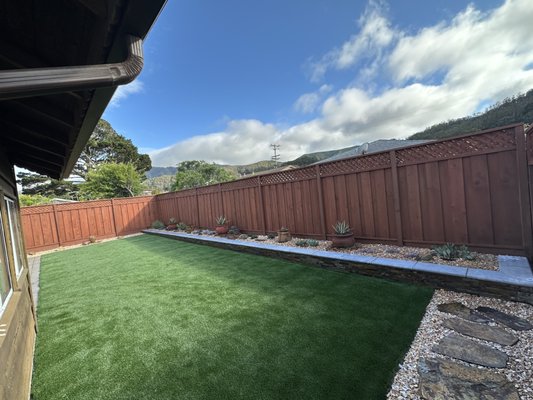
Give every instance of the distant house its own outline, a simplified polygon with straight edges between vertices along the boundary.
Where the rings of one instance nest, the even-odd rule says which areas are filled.
[[[328,162],[362,155],[384,151],[388,151],[405,147],[431,142],[433,140],[410,140],[388,139],[382,139],[367,143],[366,143],[339,154],[323,160],[315,164]]]
[[[68,177],[90,135],[118,85],[131,82],[142,69],[142,42],[164,4],[164,0],[141,1],[137,0],[67,1],[53,0],[41,1],[19,0],[15,1],[5,0],[1,3],[0,21],[3,33],[0,49],[0,399],[16,400],[29,398],[34,345],[37,329],[35,310],[33,305],[29,273],[19,214],[14,165],[57,179]]]

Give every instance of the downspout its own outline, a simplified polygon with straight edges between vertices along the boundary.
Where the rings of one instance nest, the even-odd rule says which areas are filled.
[[[0,100],[6,100],[10,99],[74,91],[94,89],[104,87],[112,87],[129,83],[139,75],[143,67],[142,39],[127,35],[127,46],[128,52],[126,60],[122,62],[96,65],[42,68],[35,68],[0,71]]]

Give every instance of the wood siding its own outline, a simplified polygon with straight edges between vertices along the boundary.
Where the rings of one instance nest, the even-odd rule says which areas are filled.
[[[16,278],[12,272],[12,280],[13,292],[3,312],[0,316],[0,325],[2,329],[0,336],[0,399],[29,399],[36,328],[27,261],[24,256],[24,263],[22,273]],[[4,195],[17,201],[16,186],[13,167],[4,163],[7,158],[0,147],[0,190],[3,196],[0,195],[1,207],[4,208]],[[13,255],[9,245],[12,238],[8,236],[8,260],[13,264]],[[6,214],[4,209],[3,219],[6,224]],[[5,229],[5,234],[9,236],[9,230]]]

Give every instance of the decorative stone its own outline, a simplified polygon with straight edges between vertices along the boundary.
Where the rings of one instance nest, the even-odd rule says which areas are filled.
[[[484,315],[476,311],[469,308],[461,303],[456,302],[452,303],[445,303],[437,305],[437,309],[442,312],[448,313],[467,320],[474,322],[487,324],[492,320]]]
[[[474,337],[480,339],[497,343],[502,345],[511,346],[517,343],[518,339],[517,337],[501,328],[497,327],[493,327],[456,318],[448,319],[443,322],[443,326],[453,330],[464,335]]]
[[[248,235],[246,234],[242,234],[238,236],[238,239],[243,240],[248,239]]]
[[[490,347],[486,345],[480,344],[470,339],[462,337],[460,335],[452,333],[441,340],[437,345],[433,347],[433,351],[443,355],[459,359],[463,361],[487,367],[496,368],[503,368],[507,365],[508,356],[501,351]]]
[[[507,380],[505,376],[489,370],[466,366],[446,360],[428,359],[420,359],[418,365],[418,370],[420,378],[419,389],[421,399],[436,400],[463,399],[504,400],[519,400],[519,395],[513,384]]]
[[[519,331],[529,330],[533,328],[533,325],[528,321],[519,317],[505,313],[490,307],[477,307],[476,311],[480,312],[490,318],[496,322],[500,323],[507,326],[512,329]]]

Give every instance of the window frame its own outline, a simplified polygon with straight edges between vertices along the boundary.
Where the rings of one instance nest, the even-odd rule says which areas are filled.
[[[17,203],[14,199],[4,195],[4,204],[6,209],[7,219],[7,224],[9,228],[9,241],[11,246],[12,258],[15,272],[16,280],[18,280],[24,270],[25,266],[23,253],[24,249],[22,245],[20,235],[22,235],[22,231],[19,223]],[[14,213],[11,212],[9,202],[12,203]]]
[[[0,301],[0,317],[2,316],[9,303],[12,296],[15,290],[15,286],[14,282],[17,282],[13,278],[13,272],[12,268],[11,263],[5,230],[4,220],[5,216],[4,212],[5,212],[3,202],[4,197],[2,192],[0,192],[0,200],[2,200],[2,204],[0,204],[0,258],[5,269],[7,273],[7,277],[9,282],[9,290],[7,295],[4,301]]]

